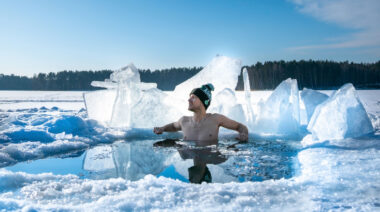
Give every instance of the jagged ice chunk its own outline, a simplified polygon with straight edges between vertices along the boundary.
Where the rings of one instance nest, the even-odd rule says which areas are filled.
[[[305,107],[306,115],[306,125],[308,124],[313,114],[316,107],[327,99],[328,99],[328,95],[322,93],[311,89],[303,89],[300,94],[301,98],[301,100],[303,103]]]
[[[290,78],[280,83],[276,88],[270,96],[265,102],[258,105],[259,109],[257,116],[252,128],[254,133],[263,135],[278,136],[299,136],[300,121],[299,104],[299,100],[297,80]]]
[[[351,83],[348,83],[343,86],[332,94],[328,99],[318,106],[312,116],[307,128],[313,134],[313,139],[317,139],[321,141],[332,139],[341,139],[351,137],[357,137],[374,132],[373,131],[373,126],[360,100],[354,87]]]

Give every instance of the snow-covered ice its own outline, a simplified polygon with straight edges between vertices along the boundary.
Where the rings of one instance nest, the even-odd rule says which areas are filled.
[[[118,211],[131,210],[183,210],[194,211],[198,210],[227,211],[257,210],[268,211],[314,211],[337,210],[371,211],[378,210],[380,200],[378,194],[380,187],[380,182],[378,177],[380,168],[379,143],[371,147],[346,149],[325,147],[304,149],[298,153],[297,158],[299,162],[299,173],[291,178],[239,183],[240,182],[215,183],[196,185],[163,177],[148,175],[136,181],[132,181],[121,178],[93,179],[83,179],[75,175],[55,175],[47,173],[31,174],[20,172],[12,172],[4,169],[0,170],[0,207],[7,210],[77,210],[84,211],[89,209],[96,210]],[[175,169],[181,172],[181,165],[176,165]]]
[[[217,57],[195,77],[177,87],[175,92],[162,92],[150,84],[142,84],[133,65],[116,71],[108,80],[92,84],[108,89],[91,92],[60,92],[0,91],[0,210],[9,211],[101,210],[110,211],[151,210],[222,211],[378,211],[380,207],[380,90],[356,90],[350,83],[335,91],[321,91],[305,90],[299,91],[296,80],[288,79],[283,82],[273,91],[252,91],[238,92],[234,91],[241,66],[241,61],[225,57]],[[176,120],[187,112],[186,100],[191,89],[210,82],[216,87],[209,111],[222,113],[247,124],[251,131],[248,144],[228,148],[236,142],[227,134],[220,133],[220,145],[209,150],[165,148],[153,148],[152,143],[166,138],[181,139],[181,133],[154,135],[151,126]],[[210,157],[203,158],[212,174],[213,183],[188,184],[189,168],[200,161],[202,151],[209,151]],[[116,111],[129,104],[130,111],[126,113]],[[124,120],[129,118],[130,122],[125,125]],[[225,76],[220,76],[221,69]]]
[[[134,181],[113,177],[114,171],[105,178],[83,178],[79,175],[71,174],[33,173],[7,171],[8,165],[19,164],[23,161],[55,157],[71,158],[90,148],[99,148],[96,155],[100,160],[99,153],[103,154],[103,170],[111,170],[114,165],[105,161],[112,148],[108,149],[104,145],[112,145],[115,141],[121,139],[125,142],[132,140],[136,142],[142,139],[151,138],[159,139],[150,131],[138,129],[123,132],[107,128],[88,119],[85,112],[83,102],[74,102],[60,101],[59,97],[64,100],[80,98],[82,93],[72,93],[62,92],[61,97],[56,91],[51,100],[42,91],[39,95],[45,99],[38,103],[38,98],[21,91],[17,94],[4,92],[0,98],[7,99],[0,104],[0,140],[0,158],[2,169],[0,169],[0,208],[6,210],[75,210],[84,211],[90,208],[94,210],[147,210],[151,209],[168,210],[221,210],[228,211],[251,210],[276,211],[280,210],[301,211],[341,210],[374,211],[379,210],[380,174],[380,149],[379,126],[374,124],[375,135],[357,139],[352,138],[337,140],[332,143],[324,143],[298,149],[291,166],[294,174],[282,179],[259,180],[240,182],[229,179],[224,170],[232,164],[240,164],[238,171],[244,173],[244,167],[254,166],[259,160],[271,165],[267,168],[258,170],[271,170],[279,166],[277,161],[268,160],[268,153],[260,151],[275,146],[275,141],[268,143],[269,146],[261,146],[246,156],[242,155],[245,160],[233,160],[209,168],[213,173],[216,181],[218,176],[226,182],[196,185],[162,176],[156,176],[149,174]],[[372,121],[379,120],[380,113],[379,102],[380,91],[360,90],[356,91]],[[190,162],[184,161],[178,155],[174,155],[164,163],[174,162],[174,170],[185,175]],[[271,95],[271,91],[252,91],[251,95],[253,107],[257,105],[260,99],[264,102]],[[245,92],[236,92],[237,103],[245,104]],[[39,106],[44,103],[52,104],[56,107],[30,107],[34,104]],[[280,144],[278,151],[287,153]],[[253,146],[261,140],[251,140]],[[11,109],[16,104],[19,109]],[[254,172],[255,176],[259,176],[259,172]],[[23,98],[23,102],[16,101]],[[92,156],[88,153],[88,159]]]

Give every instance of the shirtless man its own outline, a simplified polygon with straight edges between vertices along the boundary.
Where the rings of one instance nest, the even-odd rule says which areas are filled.
[[[216,145],[218,142],[219,127],[225,127],[225,128],[237,131],[239,134],[237,138],[240,141],[248,141],[248,130],[246,126],[240,123],[230,119],[223,115],[214,113],[215,114],[205,113],[211,102],[211,93],[214,89],[213,84],[206,84],[200,88],[196,88],[191,91],[188,101],[189,102],[188,109],[195,114],[192,116],[183,116],[176,122],[171,123],[161,127],[154,127],[154,133],[161,134],[164,132],[170,132],[183,131],[183,140],[195,141],[197,145],[205,146],[212,145]]]

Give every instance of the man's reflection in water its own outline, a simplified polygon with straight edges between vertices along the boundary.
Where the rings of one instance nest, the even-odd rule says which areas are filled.
[[[94,179],[105,179],[113,177],[122,177],[122,178],[134,181],[144,178],[147,174],[158,175],[165,170],[168,164],[165,164],[165,160],[172,157],[174,152],[157,151],[152,147],[152,143],[147,144],[140,142],[119,142],[111,145],[100,146],[87,150],[83,160],[83,170],[88,171],[88,177]],[[183,145],[175,140],[166,139],[166,140],[154,143],[153,146],[170,147],[175,147],[182,159],[193,159],[193,166],[188,169],[189,181],[193,183],[212,182],[212,176],[207,164],[219,164],[224,162],[228,159],[223,155],[214,147],[200,147],[196,145]],[[186,170],[182,175],[186,176]]]
[[[184,146],[175,142],[179,140],[166,139],[162,141],[154,143],[154,146],[168,147],[176,147],[182,159],[186,160],[187,159],[193,159],[193,167],[188,168],[189,178],[190,183],[197,183],[199,184],[203,182],[212,183],[212,176],[207,164],[212,164],[216,165],[224,162],[228,159],[226,156],[221,154],[217,149],[209,146],[198,146],[200,145],[192,146]]]

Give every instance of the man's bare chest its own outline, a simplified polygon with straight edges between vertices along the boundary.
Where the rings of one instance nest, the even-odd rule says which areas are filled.
[[[203,121],[197,122],[194,121],[190,119],[183,123],[182,129],[184,136],[184,140],[199,140],[197,141],[206,140],[217,140],[218,136],[219,127],[217,123],[211,119],[201,120]]]

